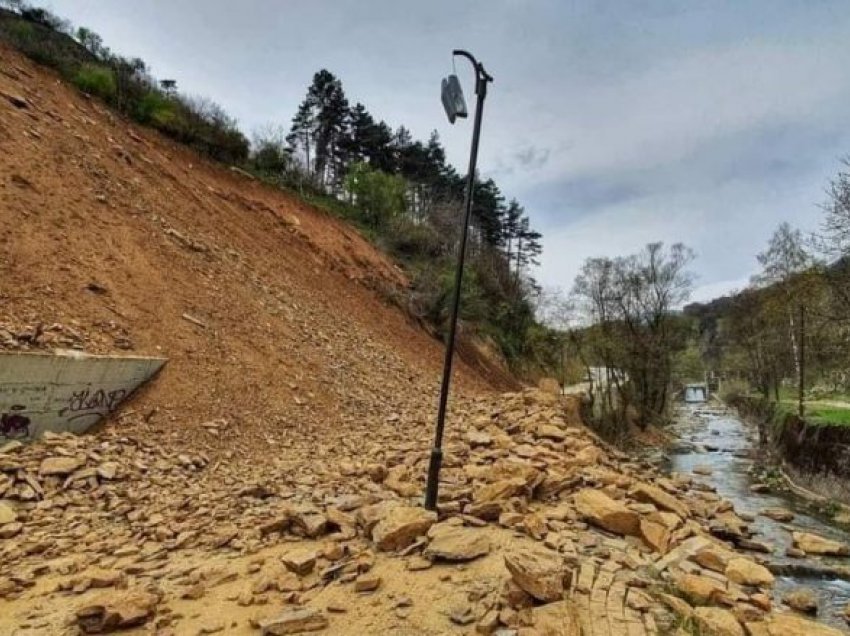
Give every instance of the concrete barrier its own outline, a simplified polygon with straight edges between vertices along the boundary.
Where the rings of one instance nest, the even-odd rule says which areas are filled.
[[[167,360],[160,358],[125,356],[96,356],[73,351],[58,351],[52,354],[36,353],[0,353],[0,442],[10,439],[30,440],[38,437],[46,431],[62,431],[83,432],[113,410],[135,390],[158,372]]]

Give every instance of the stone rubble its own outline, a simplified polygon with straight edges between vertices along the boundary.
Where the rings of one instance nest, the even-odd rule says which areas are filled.
[[[313,462],[240,465],[212,461],[203,454],[176,453],[111,431],[83,437],[49,434],[32,445],[8,447],[0,459],[0,596],[7,602],[81,597],[72,622],[81,633],[100,633],[147,623],[179,633],[184,614],[174,611],[174,603],[219,603],[217,589],[238,584],[240,589],[227,596],[235,608],[256,608],[263,614],[251,623],[264,635],[339,630],[354,606],[388,594],[386,564],[401,560],[405,576],[425,577],[456,600],[444,615],[445,625],[466,626],[478,633],[557,634],[572,624],[588,635],[656,633],[686,618],[713,634],[761,633],[784,636],[788,621],[773,622],[773,576],[765,566],[738,549],[742,538],[753,539],[745,521],[711,489],[683,475],[663,476],[606,445],[577,421],[577,402],[530,390],[519,393],[457,401],[447,441],[438,512],[425,511],[420,505],[428,458],[425,434],[420,444],[401,434],[338,456],[332,466]],[[452,597],[453,575],[482,561],[502,574],[495,580],[482,579],[462,597]],[[409,597],[385,609],[388,620],[413,622],[418,606]],[[803,549],[842,553],[841,547],[794,530],[794,542]],[[351,589],[352,601],[312,604],[322,590]],[[229,629],[230,622],[210,620],[201,626],[208,633]],[[44,576],[55,582],[46,589],[37,584]],[[201,558],[192,566],[183,565],[185,557]],[[263,556],[276,546],[283,548],[277,556]]]

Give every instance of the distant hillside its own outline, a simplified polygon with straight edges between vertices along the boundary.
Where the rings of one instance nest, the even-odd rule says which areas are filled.
[[[83,65],[97,63],[97,58],[84,47],[67,34],[57,30],[49,24],[49,19],[43,14],[36,13],[28,19],[6,9],[0,8],[0,40],[4,41],[34,60],[57,69],[64,73],[72,73]]]

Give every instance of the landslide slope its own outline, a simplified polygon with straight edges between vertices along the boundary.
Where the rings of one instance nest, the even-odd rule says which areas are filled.
[[[307,435],[341,431],[416,412],[429,420],[439,379],[442,345],[386,298],[407,285],[403,272],[347,225],[291,196],[206,160],[154,132],[130,123],[12,50],[0,47],[0,348],[79,348],[91,352],[123,351],[167,356],[170,362],[153,384],[138,395],[120,424],[129,432],[199,450],[244,452],[273,444],[294,429]],[[458,390],[485,390],[489,385],[462,363],[458,366]],[[201,426],[216,418],[217,426]]]

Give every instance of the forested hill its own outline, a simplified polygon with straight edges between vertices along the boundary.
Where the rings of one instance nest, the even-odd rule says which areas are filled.
[[[708,367],[729,379],[734,379],[778,400],[783,386],[803,382],[807,390],[817,393],[844,395],[850,387],[850,380],[846,372],[850,349],[850,257],[842,256],[830,260],[815,253],[802,233],[782,223],[772,237],[766,250],[757,256],[762,268],[746,289],[705,303],[693,303],[685,307],[684,312],[698,321],[702,353]]]
[[[208,99],[181,95],[178,79],[153,77],[145,61],[114,52],[90,28],[76,27],[46,10],[15,0],[4,0],[0,12],[0,39],[41,64],[54,68],[80,90],[102,100],[128,118],[154,129],[210,158],[238,168],[347,220],[403,266],[412,282],[404,304],[412,313],[441,330],[446,321],[465,182],[464,176],[448,163],[436,130],[425,140],[416,140],[404,125],[392,126],[369,112],[365,104],[348,99],[341,80],[326,68],[316,72],[301,104],[291,104],[292,118],[267,124],[249,139],[223,108]],[[467,331],[492,339],[515,369],[541,368],[555,363],[547,358],[553,335],[535,321],[532,302],[538,290],[529,270],[541,254],[541,239],[520,202],[508,199],[493,179],[476,176],[470,255],[464,288],[463,319]]]

